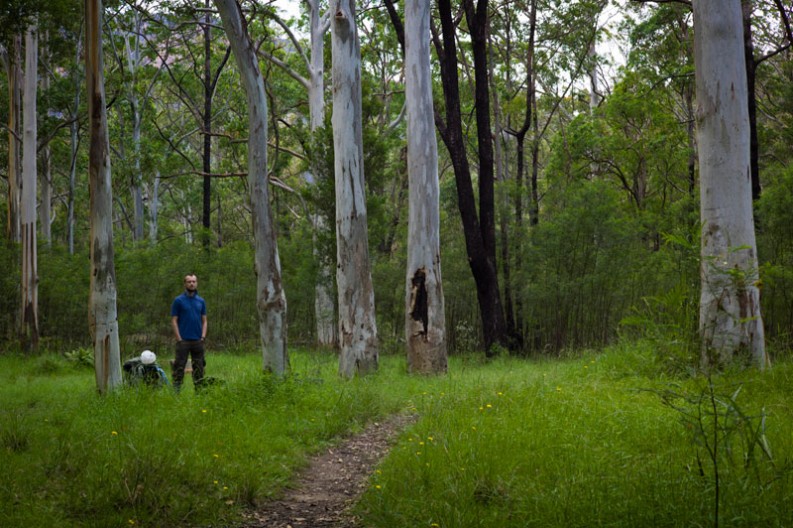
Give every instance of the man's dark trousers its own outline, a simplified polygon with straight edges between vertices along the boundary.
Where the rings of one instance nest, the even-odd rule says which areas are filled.
[[[189,355],[192,363],[192,375],[194,387],[199,388],[203,381],[204,376],[205,356],[204,342],[199,340],[193,341],[188,341],[184,340],[177,343],[176,348],[176,355],[172,373],[174,386],[176,390],[180,390],[185,373],[185,368],[187,361]]]

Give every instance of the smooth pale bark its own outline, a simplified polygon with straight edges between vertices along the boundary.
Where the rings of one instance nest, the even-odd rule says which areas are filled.
[[[280,68],[305,88],[308,94],[310,130],[318,142],[317,130],[324,125],[325,108],[324,93],[324,36],[329,28],[330,11],[320,14],[320,0],[303,0],[309,9],[310,59],[302,50],[302,43],[286,24],[277,17],[272,19],[281,26],[303,60],[309,74],[307,79],[288,64],[259,48],[258,53]],[[317,212],[312,215],[314,250],[314,255],[318,262],[318,269],[315,287],[315,316],[317,341],[320,346],[335,347],[338,342],[338,331],[333,293],[333,283],[329,263],[318,255],[316,244],[317,234],[325,229],[329,219]],[[325,164],[318,154],[323,149],[313,149],[310,163],[309,180],[317,181],[327,177],[324,168]]]
[[[186,244],[192,245],[194,240],[192,222],[193,214],[192,205],[187,198],[184,192],[180,192],[180,198],[184,204],[184,208],[181,212],[181,221],[184,229],[183,233]]]
[[[14,35],[7,56],[7,73],[9,100],[8,111],[8,187],[7,210],[7,237],[10,242],[20,242],[20,237],[21,154],[22,117],[22,86],[23,80],[21,51],[22,47],[22,40],[21,35]]]
[[[127,86],[127,97],[130,107],[132,123],[132,135],[133,165],[131,183],[131,191],[133,203],[133,224],[132,235],[134,241],[142,241],[144,234],[143,177],[141,167],[141,138],[142,118],[141,103],[137,93],[135,83],[141,60],[140,46],[141,32],[141,16],[137,13],[134,17],[135,21],[135,32],[125,34],[125,47],[128,70],[131,79]]]
[[[337,251],[337,277],[339,320],[340,356],[339,373],[348,379],[356,374],[365,374],[378,368],[378,342],[375,317],[374,293],[371,277],[368,244],[368,234],[363,162],[361,72],[360,47],[355,19],[354,0],[332,0],[331,7],[333,105],[332,124],[334,141]]]
[[[406,87],[409,194],[409,211],[406,286],[406,316],[405,325],[408,371],[416,373],[441,373],[447,371],[447,356],[444,299],[441,280],[438,157],[432,96],[430,60],[430,7],[429,0],[405,0],[405,75]]]
[[[268,193],[267,156],[267,109],[264,82],[260,72],[255,48],[245,28],[241,9],[236,0],[215,0],[240,73],[242,84],[247,96],[249,124],[248,159],[248,179],[253,227],[255,256],[254,261],[257,280],[257,303],[260,333],[263,350],[263,369],[282,376],[288,367],[287,346],[287,306],[281,279],[281,271]]]
[[[86,44],[85,48],[87,96],[90,138],[89,156],[90,230],[90,260],[91,264],[89,306],[89,328],[93,341],[95,372],[98,391],[104,394],[120,386],[122,381],[117,310],[117,292],[114,262],[112,219],[112,197],[111,172],[103,68],[102,37],[102,0],[85,0],[86,24]]]
[[[126,98],[129,105],[131,121],[132,149],[132,167],[130,183],[130,190],[133,206],[131,228],[133,240],[137,242],[142,241],[145,235],[146,211],[145,187],[147,186],[141,163],[142,155],[142,132],[144,113],[148,105],[149,98],[154,88],[157,79],[166,61],[161,61],[159,66],[143,93],[139,95],[139,75],[146,59],[141,50],[144,28],[144,19],[142,13],[136,12],[132,16],[132,22],[133,26],[131,31],[123,31],[125,57],[127,72],[125,83]]]
[[[309,24],[311,44],[309,72],[309,87],[308,94],[309,98],[310,130],[314,136],[324,123],[325,110],[324,93],[324,36],[328,27],[320,12],[320,5],[319,0],[306,0],[309,10]],[[325,259],[319,259],[319,271],[315,291],[315,310],[317,337],[318,343],[323,346],[336,347],[338,340],[338,334],[330,266]],[[324,160],[317,159],[316,149],[312,161],[312,172],[315,179],[327,177],[323,172]],[[327,225],[326,219],[316,216],[314,223],[316,232]]]
[[[601,97],[598,91],[597,66],[597,60],[598,58],[596,46],[597,38],[595,35],[589,44],[588,53],[588,57],[590,61],[590,68],[588,73],[589,81],[589,98],[590,112],[594,113],[600,103]],[[595,26],[595,32],[597,29]]]
[[[37,123],[38,47],[38,28],[34,25],[27,28],[25,36],[25,71],[23,101],[23,142],[22,179],[20,209],[20,219],[22,250],[21,283],[21,340],[23,349],[34,350],[38,347],[39,333],[38,327],[37,224]]]
[[[742,356],[761,368],[768,364],[764,343],[764,333],[757,282],[757,262],[751,191],[749,120],[747,106],[747,84],[742,34],[741,0],[697,0],[694,4],[694,30],[697,109],[696,114],[700,163],[701,237],[701,290],[699,327],[702,341],[702,364],[707,367],[728,363]]]

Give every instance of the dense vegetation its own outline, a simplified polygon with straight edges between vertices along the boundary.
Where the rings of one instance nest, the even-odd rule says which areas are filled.
[[[501,297],[516,339],[510,345],[515,354],[556,354],[563,350],[612,343],[621,335],[668,333],[664,341],[689,348],[696,322],[699,255],[698,200],[692,97],[691,15],[685,4],[613,4],[584,1],[519,3],[499,7],[492,16],[493,110],[500,143],[496,207]],[[114,196],[121,341],[159,347],[167,338],[167,307],[185,270],[196,270],[210,306],[211,338],[216,349],[255,339],[250,221],[245,195],[246,111],[233,61],[225,60],[226,38],[214,28],[204,41],[202,13],[181,5],[107,2],[106,65]],[[40,141],[51,150],[51,171],[52,220],[48,235],[39,236],[40,329],[45,349],[60,351],[87,345],[87,159],[84,85],[74,51],[80,38],[79,13],[12,1],[3,43],[25,18],[11,8],[39,6],[41,29],[61,28],[42,37],[42,71],[53,78],[49,89],[40,88]],[[310,343],[314,340],[313,288],[319,265],[335,259],[333,221],[318,229],[312,222],[315,213],[333,219],[332,148],[328,102],[325,128],[309,133],[305,89],[275,63],[262,59],[272,123],[269,164],[288,310],[290,343]],[[362,46],[364,145],[370,243],[379,334],[387,350],[402,346],[406,213],[403,101],[399,44],[383,5],[364,1],[359,7]],[[758,157],[761,191],[755,202],[764,322],[772,353],[786,350],[793,334],[793,233],[793,174],[790,163],[793,64],[776,28],[782,23],[773,5],[760,2],[752,13],[756,74]],[[441,239],[448,340],[452,353],[481,347],[481,325],[462,232],[453,174],[446,149],[441,147]],[[15,349],[19,322],[19,245],[2,248],[0,335],[4,349]],[[251,34],[261,40],[264,57],[275,57],[299,74],[305,68],[269,9],[248,2]],[[204,151],[203,47],[206,42],[213,90],[211,102],[211,154]],[[587,47],[592,38],[623,48],[626,61],[617,68],[604,45],[594,58]],[[463,90],[461,103],[470,142],[476,137],[470,90]],[[534,45],[534,93],[530,93],[523,62],[528,45]],[[536,42],[526,41],[528,4],[537,7]],[[585,81],[588,71],[598,73],[598,99],[593,106]],[[283,22],[296,30],[299,43],[306,46],[306,17]],[[443,111],[441,79],[435,79],[436,106]],[[6,210],[8,174],[3,172],[1,205]],[[6,171],[8,148],[0,149],[0,166]],[[518,143],[516,132],[525,120],[527,135]],[[143,199],[145,216],[135,214],[137,200]],[[1,99],[0,114],[7,118],[8,100]],[[211,174],[199,170],[209,154]]]
[[[780,362],[769,372],[730,372],[711,378],[667,375],[652,346],[637,346],[561,360],[529,361],[505,358],[484,364],[479,355],[454,357],[447,377],[408,377],[401,357],[385,356],[379,374],[346,382],[337,378],[334,355],[303,351],[293,354],[293,374],[282,381],[261,375],[259,355],[251,351],[209,356],[209,371],[226,382],[199,395],[187,390],[177,396],[168,390],[132,389],[97,399],[91,372],[91,358],[48,356],[32,360],[14,356],[0,357],[0,459],[5,473],[0,485],[0,523],[4,526],[206,526],[232,523],[245,510],[276,496],[308,455],[349,431],[390,413],[405,412],[419,416],[373,475],[358,510],[368,527],[536,526],[549,527],[715,526],[717,511],[723,526],[789,526],[793,519],[789,505],[793,491],[793,413],[788,402],[793,385],[793,364]]]
[[[209,374],[225,381],[203,393],[124,389],[100,399],[95,393],[87,312],[89,290],[88,133],[81,48],[82,16],[74,2],[9,0],[0,11],[0,93],[9,93],[14,41],[37,11],[42,34],[39,75],[50,80],[39,87],[40,213],[37,276],[40,341],[36,352],[20,336],[21,244],[7,235],[0,247],[0,414],[0,526],[176,526],[225,524],[239,520],[240,512],[276,496],[310,454],[376,418],[403,411],[419,416],[375,474],[357,510],[371,527],[559,526],[788,526],[793,524],[793,413],[788,402],[793,385],[793,68],[789,11],[775,1],[756,1],[748,11],[757,139],[754,202],[763,319],[772,369],[699,372],[700,227],[691,14],[686,2],[527,0],[489,3],[492,134],[476,134],[471,44],[465,16],[459,19],[460,107],[474,186],[481,170],[476,142],[490,135],[495,141],[495,216],[499,285],[511,340],[485,362],[480,312],[466,248],[451,155],[439,140],[441,247],[450,372],[444,377],[410,377],[404,373],[405,264],[407,221],[403,71],[397,33],[382,1],[358,1],[362,51],[363,139],[369,243],[382,362],[379,373],[347,381],[338,380],[334,350],[316,350],[315,288],[321,267],[335,264],[332,109],[326,96],[325,126],[310,132],[301,50],[307,48],[307,16],[281,21],[272,4],[244,1],[250,34],[259,46],[270,114],[268,167],[286,299],[291,370],[282,380],[261,374],[250,212],[245,181],[248,127],[244,96],[218,20],[191,2],[105,2],[105,60],[114,201],[113,226],[122,361],[151,348],[165,364],[173,349],[168,310],[186,272],[196,273],[209,310]],[[11,165],[14,132],[0,134],[0,230],[9,235]],[[444,79],[432,72],[436,110],[445,113]],[[14,104],[1,98],[0,119],[10,127]],[[623,50],[622,61],[606,54],[606,42]]]

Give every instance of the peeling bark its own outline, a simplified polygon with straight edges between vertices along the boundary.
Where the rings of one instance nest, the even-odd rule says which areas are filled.
[[[94,344],[94,360],[97,389],[103,394],[118,388],[122,383],[121,372],[119,333],[117,311],[117,292],[114,262],[112,219],[112,198],[111,171],[103,69],[102,38],[102,0],[85,0],[86,22],[86,78],[90,139],[89,155],[90,229],[90,258],[91,264],[89,306],[89,328]]]
[[[21,282],[21,342],[23,350],[34,350],[38,348],[39,335],[38,322],[37,232],[37,112],[38,28],[33,25],[28,27],[25,36],[25,69],[23,103],[23,144],[20,216],[22,251]]]
[[[309,100],[310,128],[314,138],[324,123],[325,110],[324,89],[324,36],[328,28],[321,14],[319,0],[305,0],[309,7],[309,18],[311,43],[308,90]],[[319,261],[319,270],[315,290],[315,310],[317,341],[321,346],[334,347],[338,346],[338,330],[333,292],[333,284],[330,265],[326,259],[320,259],[316,252],[315,244],[315,255]],[[323,160],[319,159],[315,151],[311,163],[311,168],[315,181],[328,177],[323,168]],[[326,228],[330,224],[325,215],[318,213],[314,219],[315,233]]]
[[[430,65],[430,0],[407,0],[405,4],[405,72],[406,87],[409,196],[409,212],[406,280],[406,317],[405,328],[408,370],[413,373],[433,374],[447,372],[447,351],[444,300],[441,276],[440,253],[440,216],[437,141],[435,134]]]
[[[378,341],[375,317],[374,293],[371,277],[368,242],[367,214],[364,185],[361,94],[360,49],[356,24],[354,0],[334,0],[330,8],[334,14],[331,21],[333,100],[332,124],[334,141],[335,168],[338,308],[339,312],[340,361],[339,374],[346,378],[375,371],[378,367]]]

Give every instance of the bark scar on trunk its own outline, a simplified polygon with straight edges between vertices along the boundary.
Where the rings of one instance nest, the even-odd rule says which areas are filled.
[[[411,316],[414,321],[420,321],[424,330],[419,333],[423,336],[427,336],[428,318],[428,297],[426,287],[426,271],[424,267],[417,269],[412,278],[411,305]]]

